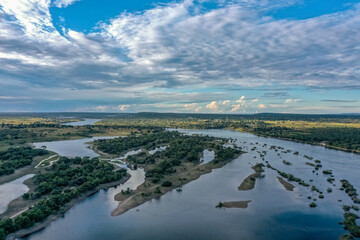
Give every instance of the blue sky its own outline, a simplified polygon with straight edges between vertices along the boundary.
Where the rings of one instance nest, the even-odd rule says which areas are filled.
[[[360,3],[350,0],[337,1],[333,0],[203,0],[167,1],[67,0],[0,0],[0,112],[21,111],[72,111],[127,112],[152,111],[163,112],[238,113],[276,112],[283,113],[360,113]]]

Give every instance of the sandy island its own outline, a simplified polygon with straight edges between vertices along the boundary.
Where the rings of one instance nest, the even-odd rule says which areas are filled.
[[[257,180],[255,179],[260,177],[262,172],[264,172],[263,168],[262,170],[263,164],[256,164],[256,165],[251,168],[255,171],[255,172],[243,180],[243,181],[238,188],[238,190],[242,191],[249,190],[253,189],[255,185],[256,181]]]
[[[294,191],[292,190],[296,187],[290,183],[286,181],[282,178],[278,176],[277,177],[277,178],[281,184],[285,187],[285,189],[289,191]]]
[[[250,201],[252,200],[249,200],[245,201],[236,201],[224,202],[222,203],[223,207],[228,208],[246,208],[248,207],[248,203],[252,202]]]

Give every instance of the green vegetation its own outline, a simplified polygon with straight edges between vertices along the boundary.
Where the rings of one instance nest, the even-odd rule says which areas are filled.
[[[360,140],[358,137],[360,133],[360,123],[359,116],[349,115],[312,115],[290,114],[265,114],[243,115],[199,114],[144,113],[128,114],[112,114],[111,118],[108,115],[91,113],[85,114],[78,114],[74,113],[68,114],[54,114],[2,114],[0,129],[10,130],[25,128],[23,129],[32,128],[28,133],[15,131],[7,136],[15,136],[8,139],[8,143],[17,144],[25,139],[23,138],[16,138],[19,134],[25,136],[31,134],[44,138],[46,134],[53,139],[62,137],[64,140],[67,133],[75,137],[81,134],[89,136],[98,133],[107,131],[101,127],[113,129],[115,128],[130,129],[146,129],[155,127],[166,128],[221,129],[232,129],[254,133],[258,135],[277,138],[288,139],[313,144],[317,144],[343,150],[360,152]],[[96,123],[96,126],[75,127],[77,133],[71,132],[71,127],[59,125],[65,121],[69,121],[69,119],[59,118],[67,115],[78,117],[74,121],[84,117],[97,118],[104,118],[101,122]],[[62,133],[53,128],[59,128],[60,127],[67,130]],[[1,139],[7,135],[0,135]],[[294,152],[295,156],[299,152]]]
[[[348,195],[353,201],[355,203],[360,204],[360,199],[356,197],[358,196],[356,189],[352,186],[354,185],[352,185],[346,180],[344,179],[340,181],[342,183],[342,187],[346,190],[345,191]]]
[[[358,137],[360,133],[360,122],[358,116],[334,115],[308,115],[286,114],[267,114],[245,115],[223,115],[201,114],[168,114],[146,113],[140,113],[130,116],[122,117],[115,119],[107,119],[95,124],[102,125],[136,127],[143,126],[179,128],[212,129],[218,128],[219,129],[225,128],[254,133],[262,136],[286,139],[313,144],[316,144],[343,150],[360,152],[360,140]]]
[[[344,205],[343,206],[343,210],[347,212],[350,211],[350,206]]]
[[[339,149],[360,152],[360,141],[358,137],[360,134],[360,123],[356,120],[350,122],[344,119],[331,119],[325,119],[322,121],[315,120],[309,121],[298,120],[292,121],[260,121],[253,126],[249,131],[262,136],[293,140],[313,144],[317,144]]]
[[[322,173],[326,175],[331,175],[332,174],[332,170],[323,170]]]
[[[261,163],[257,163],[256,165],[251,168],[255,171],[255,172],[243,180],[243,181],[238,188],[238,190],[242,191],[246,190],[250,190],[254,188],[256,181],[256,179],[260,177],[262,172],[264,172],[264,168],[263,170],[264,165]]]
[[[340,240],[354,240],[354,236],[353,238],[352,236],[348,234],[346,234],[342,235],[339,239]]]
[[[221,202],[219,202],[216,206],[216,208],[223,208],[224,206],[225,205]]]
[[[15,170],[30,164],[32,163],[34,157],[38,156],[42,156],[48,154],[49,152],[45,150],[41,149],[34,149],[30,147],[20,147],[16,148],[10,148],[5,151],[0,152],[0,176],[4,175],[8,175],[14,173]]]
[[[196,135],[190,136],[184,135],[178,132],[173,132],[159,129],[140,134],[131,134],[125,138],[121,138],[102,140],[97,140],[96,143],[97,149],[107,153],[116,154],[120,155],[127,151],[138,148],[144,148],[148,150],[154,149],[159,146],[165,145],[169,146],[164,151],[158,152],[152,155],[148,155],[144,152],[128,157],[127,162],[134,165],[136,164],[145,167],[147,180],[148,178],[153,183],[159,183],[161,179],[163,179],[165,175],[170,175],[176,172],[176,167],[181,165],[186,162],[199,163],[201,155],[205,149],[214,149],[215,153],[215,158],[212,162],[216,163],[227,160],[240,152],[238,149],[229,148],[221,146],[227,141],[224,139],[219,139],[207,136],[200,136]],[[164,180],[163,185],[168,186],[169,182]]]
[[[349,230],[351,235],[355,236],[356,237],[360,237],[360,226],[357,226],[356,223],[356,219],[359,219],[359,216],[353,213],[349,212],[345,212],[344,214],[344,218],[345,220],[343,224],[344,224],[344,228],[345,230]]]
[[[7,235],[21,229],[28,228],[37,223],[44,221],[50,215],[59,213],[66,204],[89,191],[96,189],[100,185],[118,181],[122,179],[127,174],[125,169],[115,170],[113,165],[103,161],[100,161],[96,158],[67,158],[63,157],[43,172],[36,175],[32,180],[35,187],[34,191],[23,195],[23,199],[28,200],[38,200],[31,208],[12,219],[5,219],[0,222],[0,231],[3,235],[3,239]]]
[[[277,169],[273,167],[268,163],[267,162],[267,167],[274,170],[278,172],[278,174],[284,178],[285,178],[289,181],[294,181],[298,183],[298,184],[306,187],[310,186],[311,185],[305,182],[301,179],[296,177],[291,174],[288,174]]]
[[[128,128],[116,126],[108,127],[110,126],[65,126],[61,125],[62,121],[53,120],[55,121],[50,124],[41,122],[35,122],[31,124],[25,124],[21,123],[22,119],[13,119],[13,124],[0,124],[0,150],[6,150],[10,147],[23,146],[27,143],[50,141],[68,140],[84,138],[88,138],[94,136],[104,135],[113,136],[127,135],[132,131],[139,131],[135,128]],[[0,119],[1,122],[4,119]]]
[[[312,202],[308,205],[312,208],[318,207],[316,206],[318,205],[314,202]]]
[[[285,160],[283,160],[283,163],[286,165],[293,165],[291,163]]]
[[[117,195],[115,199],[121,201],[119,208],[113,214],[118,215],[150,199],[160,196],[170,190],[180,187],[184,184],[196,179],[201,175],[209,172],[214,168],[222,166],[234,158],[241,153],[240,149],[236,147],[227,147],[223,145],[230,140],[222,138],[218,138],[200,135],[188,135],[182,134],[176,131],[168,131],[158,128],[150,128],[141,132],[133,133],[124,138],[97,140],[94,144],[97,150],[111,154],[121,155],[128,151],[136,149],[143,149],[140,153],[127,157],[126,162],[133,167],[136,166],[144,169],[146,178],[144,183],[128,195]],[[205,164],[201,164],[200,160],[205,149],[214,151],[216,157],[209,163]],[[163,151],[159,151],[153,154],[148,153],[151,150],[161,146],[168,146]]]

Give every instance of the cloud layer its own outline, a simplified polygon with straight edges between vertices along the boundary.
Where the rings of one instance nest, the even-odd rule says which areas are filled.
[[[231,89],[282,87],[288,88],[321,89],[360,89],[360,7],[356,6],[346,11],[304,20],[276,20],[266,14],[270,7],[282,7],[280,1],[219,1],[216,9],[204,9],[202,5],[190,0],[158,7],[139,13],[124,13],[106,22],[100,23],[93,33],[86,34],[63,27],[61,33],[54,27],[49,8],[54,5],[58,7],[65,7],[76,2],[72,0],[1,0],[0,5],[0,96],[20,97],[24,95],[27,99],[56,98],[60,100],[86,100],[97,98],[100,108],[104,103],[113,106],[106,109],[128,110],[130,105],[155,104],[161,109],[177,111],[184,110],[184,104],[198,104],[185,107],[188,111],[219,111],[220,106],[229,106],[229,112],[240,112],[244,110],[245,100],[236,96],[230,101],[223,92]],[[189,89],[211,88],[214,94],[195,93]],[[299,102],[295,99],[288,96],[283,101],[287,104]],[[257,102],[259,108],[264,109],[271,105]],[[103,97],[90,95],[94,90]],[[60,93],[53,93],[54,88],[58,89]],[[39,91],[43,94],[40,98]]]

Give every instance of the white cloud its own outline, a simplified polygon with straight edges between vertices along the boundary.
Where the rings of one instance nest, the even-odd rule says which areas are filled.
[[[75,3],[76,2],[81,0],[55,0],[54,5],[59,8],[64,8]]]
[[[237,100],[236,99],[236,103],[238,103],[242,104],[246,103],[245,98],[245,96],[241,96],[241,98]]]
[[[186,111],[187,110],[192,110],[196,109],[197,105],[197,103],[192,103],[190,104],[185,104],[184,106]]]
[[[296,102],[300,101],[300,99],[287,99],[286,98],[285,103],[289,103]]]
[[[204,107],[200,106],[196,103],[191,103],[189,104],[185,104],[184,106],[185,110],[195,112],[200,112],[203,108]]]
[[[219,107],[216,101],[212,101],[210,104],[206,105],[206,108],[212,110],[210,111],[217,112],[219,109]]]
[[[129,107],[130,109],[130,105],[119,105],[117,108],[117,110],[122,111],[126,111]]]
[[[179,87],[193,88],[197,87],[235,89],[242,87],[264,87],[279,85],[288,87],[323,88],[335,89],[342,88],[355,89],[360,87],[360,42],[360,31],[357,31],[360,21],[360,7],[355,7],[345,11],[302,20],[276,19],[263,15],[272,5],[281,6],[280,1],[267,0],[257,1],[240,0],[232,1],[224,1],[221,8],[206,10],[196,1],[187,1],[160,6],[138,13],[123,13],[112,19],[99,24],[97,30],[88,34],[64,28],[60,34],[54,26],[49,9],[52,4],[50,0],[0,0],[0,95],[22,95],[22,91],[28,92],[30,88],[34,96],[40,86],[49,91],[56,88],[64,90],[47,96],[66,100],[62,93],[67,92],[72,99],[91,99],[95,96],[94,92],[107,93],[97,97],[104,100],[111,89],[127,89],[122,92],[125,104],[129,98],[133,101],[170,104],[178,100],[179,110],[184,110],[184,101],[199,102],[204,108],[197,111],[210,109],[203,103],[209,99],[216,100],[217,111],[222,110],[231,111],[231,104],[235,101],[223,100],[232,97],[222,93],[215,97],[211,96],[218,93],[197,93],[181,94],[172,93],[149,94],[154,89],[175,89]],[[257,99],[247,100],[243,96],[233,104],[240,104],[243,110]],[[71,0],[55,0],[54,4],[62,8],[76,1]],[[119,99],[119,92],[110,92],[111,99]],[[293,98],[287,102],[296,102]]]
[[[200,112],[202,109],[202,107],[197,107],[195,110],[195,112]]]
[[[258,104],[258,108],[261,109],[265,109],[268,107],[264,104]]]
[[[103,112],[107,111],[109,107],[107,106],[96,106],[95,109],[97,111]]]
[[[240,110],[241,106],[240,104],[235,104],[237,105],[232,105],[232,107],[231,112],[236,112]]]

